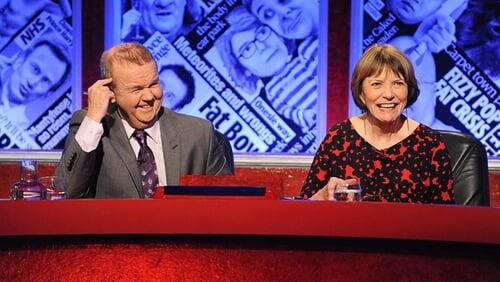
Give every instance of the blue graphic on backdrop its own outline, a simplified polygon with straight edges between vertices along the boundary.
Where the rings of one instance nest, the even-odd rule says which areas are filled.
[[[409,116],[433,128],[466,132],[474,136],[483,143],[489,156],[500,156],[500,137],[499,128],[500,112],[498,108],[500,101],[499,92],[500,72],[499,65],[500,49],[498,1],[494,0],[447,0],[439,1],[370,0],[353,3],[362,15],[362,23],[353,18],[353,26],[359,26],[361,30],[352,31],[352,41],[358,42],[363,51],[374,43],[389,43],[403,50],[413,62],[421,92],[417,102],[407,110]],[[352,100],[350,106],[350,115],[359,113]],[[358,57],[354,56],[350,59],[353,66]]]
[[[165,96],[164,105],[174,110],[204,118],[213,122],[215,128],[224,133],[236,152],[270,152],[313,153],[317,150],[318,98],[319,94],[318,81],[318,37],[320,5],[318,1],[296,1],[295,6],[281,1],[239,0],[212,0],[208,1],[188,0],[170,1],[169,5],[150,0],[122,1],[120,41],[139,41],[151,50],[158,63]],[[264,10],[274,15],[274,20],[258,12]],[[284,15],[281,8],[290,9],[293,13]]]
[[[5,149],[15,148],[26,149],[52,149],[57,147],[66,136],[68,132],[68,123],[72,112],[74,101],[72,94],[72,49],[73,45],[71,19],[71,7],[67,1],[60,1],[56,4],[52,1],[44,0],[40,1],[26,0],[18,1],[10,0],[1,2],[0,14],[0,148]]]

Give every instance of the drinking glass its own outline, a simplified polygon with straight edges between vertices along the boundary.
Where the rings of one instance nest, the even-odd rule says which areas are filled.
[[[44,177],[40,177],[39,179],[39,183],[44,187],[45,193],[45,199],[50,200],[59,200],[64,199],[66,198],[66,194],[64,188],[64,182],[63,178],[56,176],[48,176]]]
[[[361,201],[361,189],[362,189],[361,185],[358,180],[355,183],[338,185],[335,187],[333,201],[346,202],[357,202]]]

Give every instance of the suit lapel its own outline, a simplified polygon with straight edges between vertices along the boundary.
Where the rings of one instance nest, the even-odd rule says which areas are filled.
[[[142,184],[141,183],[136,158],[132,148],[126,134],[125,130],[120,117],[117,110],[115,112],[111,114],[114,124],[110,126],[109,133],[109,139],[111,144],[115,150],[119,158],[121,158],[131,177],[139,195],[143,196]]]
[[[173,120],[172,113],[169,109],[163,108],[160,113],[160,124],[162,143],[164,154],[165,165],[167,181],[168,185],[178,185],[178,181],[180,176],[181,159],[180,157],[181,151],[178,130]]]

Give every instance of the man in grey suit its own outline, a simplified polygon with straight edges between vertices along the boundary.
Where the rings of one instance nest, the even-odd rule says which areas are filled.
[[[231,171],[224,156],[223,149],[216,139],[212,125],[205,120],[176,113],[162,106],[163,96],[156,63],[148,50],[139,43],[122,43],[103,53],[101,60],[101,71],[104,78],[94,83],[88,90],[88,110],[82,110],[75,113],[70,123],[70,133],[67,139],[61,160],[55,173],[65,179],[67,196],[71,198],[93,197],[98,198],[138,198],[151,197],[151,186],[176,185],[181,175],[230,175]],[[138,137],[136,132],[141,132],[145,140]]]

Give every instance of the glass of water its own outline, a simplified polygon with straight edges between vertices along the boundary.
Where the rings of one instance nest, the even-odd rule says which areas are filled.
[[[348,184],[338,185],[335,187],[333,201],[346,202],[357,202],[361,201],[361,189],[362,189],[361,185],[357,179],[356,182],[352,184]]]
[[[44,190],[44,198],[48,200],[58,200],[65,199],[66,197],[66,193],[64,189],[64,179],[60,177],[56,176],[48,176],[44,177],[40,177],[39,179],[39,183],[43,186]]]

